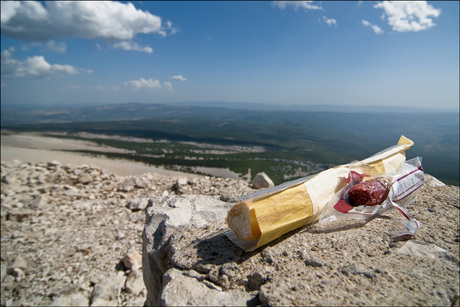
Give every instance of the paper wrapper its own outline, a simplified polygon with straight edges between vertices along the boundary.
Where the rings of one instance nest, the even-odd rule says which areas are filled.
[[[347,185],[347,179],[350,169],[350,164],[346,164],[320,172],[316,175],[303,178],[293,181],[240,198],[239,202],[252,206],[261,235],[258,239],[251,241],[240,239],[231,229],[226,233],[230,240],[246,251],[251,251],[276,239],[288,232],[318,220],[326,205],[334,195]],[[395,172],[405,160],[405,151],[415,143],[402,135],[397,145],[391,147],[357,163],[353,163],[353,170],[372,176]]]

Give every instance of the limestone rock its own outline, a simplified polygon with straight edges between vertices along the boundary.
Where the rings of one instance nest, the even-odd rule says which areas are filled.
[[[271,187],[275,186],[274,185],[273,181],[263,172],[261,172],[256,175],[253,180],[252,183],[253,188],[257,189],[261,189]]]
[[[217,296],[222,302],[238,294],[234,304],[246,305],[455,305],[459,294],[459,188],[451,186],[431,186],[429,179],[408,209],[422,224],[414,241],[392,243],[392,235],[398,229],[390,217],[399,217],[397,212],[391,212],[361,227],[324,232],[317,225],[289,233],[265,247],[250,253],[245,253],[231,242],[224,234],[227,229],[225,215],[237,197],[254,192],[247,182],[235,179],[198,176],[188,179],[151,173],[137,176],[121,176],[106,172],[93,165],[62,164],[58,162],[26,163],[19,161],[1,162],[1,306],[10,306],[91,305],[143,306],[147,295],[158,304],[178,305],[172,290],[181,288],[181,282],[189,282],[209,294],[206,298],[188,290],[182,297],[192,301],[213,302]],[[147,212],[147,223],[143,230],[144,214],[140,211],[148,204],[148,199],[152,200]],[[83,184],[77,180],[84,174],[91,175],[92,181]],[[144,272],[149,276],[141,274],[139,260],[142,251]],[[127,207],[130,200],[141,200],[138,206]],[[122,261],[131,252],[137,253]],[[180,273],[177,280],[168,280]],[[180,190],[172,188],[179,182]],[[142,277],[147,285],[142,287]]]
[[[148,200],[147,199],[143,199],[135,198],[127,201],[127,203],[126,207],[132,211],[138,211],[144,209],[147,204]]]
[[[223,202],[213,197],[198,195],[192,196],[171,196],[152,198],[149,202],[145,210],[146,214],[146,223],[143,234],[143,268],[144,280],[148,292],[147,297],[147,305],[155,305],[159,303],[161,287],[163,282],[163,276],[166,272],[170,264],[169,257],[174,255],[169,254],[168,250],[173,247],[168,244],[171,236],[179,229],[183,227],[192,229],[198,227],[204,227],[224,221],[227,213],[231,205]],[[174,301],[164,301],[163,304],[175,304]]]
[[[78,176],[78,182],[84,184],[86,184],[92,181],[93,179],[91,175],[87,173],[80,173]]]
[[[142,267],[142,258],[140,254],[135,251],[131,251],[131,252],[125,255],[122,260],[123,264],[125,268],[130,269],[136,270]]]
[[[425,174],[424,181],[424,185],[430,187],[436,187],[445,186],[445,184],[436,178],[428,174]]]
[[[25,270],[29,267],[29,263],[20,255],[18,255],[15,259],[11,266],[13,268],[18,268],[24,270]]]
[[[146,209],[146,224],[143,235],[143,269],[148,305],[365,305],[416,305],[449,305],[456,300],[460,287],[458,241],[455,241],[458,224],[458,197],[447,191],[448,187],[425,188],[411,210],[418,214],[423,226],[423,218],[433,214],[425,208],[436,199],[443,202],[442,209],[448,218],[439,220],[444,230],[442,237],[436,237],[437,233],[429,227],[421,228],[420,238],[436,239],[437,244],[412,241],[395,244],[392,237],[400,225],[389,218],[376,219],[364,225],[344,230],[339,227],[336,231],[326,230],[315,224],[292,232],[253,252],[245,253],[226,237],[225,210],[215,216],[197,217],[197,208],[230,208],[231,204],[223,203],[216,198],[205,199],[194,196],[175,196],[152,198]],[[406,280],[411,282],[400,283],[397,289],[393,285],[399,280]],[[398,212],[392,211],[388,214],[393,217]],[[446,191],[434,190],[442,188]],[[452,218],[453,213],[457,219]]]
[[[195,278],[186,276],[180,271],[174,268],[167,271],[163,279],[163,290],[160,299],[159,305],[164,306],[174,305],[179,306],[193,305],[198,306],[246,306],[248,301],[252,299],[251,295],[245,292],[236,290],[224,291],[209,287],[204,283],[199,281]]]
[[[125,286],[125,290],[129,293],[133,294],[137,296],[141,294],[146,294],[145,286],[144,284],[142,271],[138,269],[133,269],[128,275],[126,279]]]
[[[89,301],[87,297],[85,297],[82,293],[78,292],[67,296],[60,296],[53,300],[51,306],[87,306],[89,305]]]
[[[112,305],[116,306],[117,299],[119,295],[121,290],[124,286],[126,278],[120,271],[118,274],[114,274],[104,279],[94,287],[93,291],[91,295],[91,306],[103,306]]]

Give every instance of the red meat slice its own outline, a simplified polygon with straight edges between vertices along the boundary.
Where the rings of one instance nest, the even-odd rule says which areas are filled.
[[[388,196],[389,191],[385,185],[381,181],[377,179],[373,179],[368,181],[354,185],[350,190],[348,194],[349,198],[353,205],[358,206],[373,206],[382,204]]]

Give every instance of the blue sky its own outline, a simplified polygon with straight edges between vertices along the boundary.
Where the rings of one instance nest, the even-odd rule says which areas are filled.
[[[397,106],[459,110],[459,2],[369,2],[365,1],[349,2],[310,1],[204,2],[85,2],[1,2],[1,104],[55,104],[68,105],[134,102],[161,103],[189,101],[221,101],[277,104]]]

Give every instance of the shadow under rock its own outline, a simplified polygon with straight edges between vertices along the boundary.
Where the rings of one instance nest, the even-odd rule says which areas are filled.
[[[237,246],[232,242],[231,242],[225,234],[225,231],[220,231],[210,235],[205,238],[198,240],[195,246],[197,253],[199,259],[197,263],[200,264],[208,264],[221,265],[232,262],[239,263],[243,261],[243,257],[244,251]]]
[[[304,226],[289,232],[263,246],[262,246],[251,252],[245,252],[228,238],[225,234],[226,230],[222,230],[203,238],[194,241],[198,259],[197,264],[206,265],[206,264],[221,265],[234,262],[234,263],[238,264],[259,253],[268,248],[276,245],[283,241],[287,240],[294,235],[304,233],[316,234],[338,232],[362,227],[376,218],[385,219],[391,219],[390,217],[382,216],[376,216],[365,222],[354,220],[350,220],[345,223],[327,223],[327,225],[322,225],[317,223]]]

